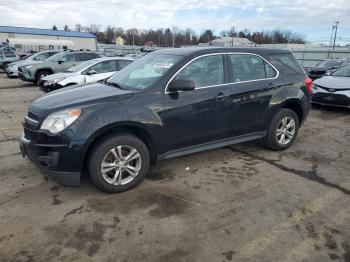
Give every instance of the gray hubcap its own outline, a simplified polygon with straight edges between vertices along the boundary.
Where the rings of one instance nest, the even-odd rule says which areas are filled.
[[[277,128],[276,135],[277,140],[279,144],[285,145],[289,143],[293,138],[295,134],[295,122],[293,118],[289,117],[284,117],[279,123]]]
[[[141,156],[137,149],[130,146],[125,145],[121,145],[117,147],[110,150],[104,157],[101,164],[101,172],[104,180],[110,184],[117,185],[124,185],[130,183],[138,174],[141,168],[142,161]]]

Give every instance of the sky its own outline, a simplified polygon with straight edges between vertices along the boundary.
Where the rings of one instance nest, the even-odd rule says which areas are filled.
[[[271,30],[277,28],[290,30],[303,34],[307,41],[329,43],[332,26],[339,19],[338,42],[344,44],[350,43],[350,0],[271,0],[267,1],[261,0],[178,0],[174,1],[166,0],[154,0],[150,1],[140,0],[82,0],[78,1],[72,0],[0,0],[0,25],[5,25],[44,28],[51,28],[53,24],[62,30],[65,24],[72,28],[78,23],[83,25],[98,24],[103,28],[109,25],[126,28],[153,29],[176,26],[185,29],[189,27],[199,33],[206,29],[213,29],[217,35],[223,30],[228,30],[234,26],[238,31],[246,28],[252,31],[257,30]]]

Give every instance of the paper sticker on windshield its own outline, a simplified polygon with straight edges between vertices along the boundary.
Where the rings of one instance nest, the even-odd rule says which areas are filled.
[[[154,67],[157,68],[164,68],[168,69],[174,64],[172,63],[158,62],[154,64]]]

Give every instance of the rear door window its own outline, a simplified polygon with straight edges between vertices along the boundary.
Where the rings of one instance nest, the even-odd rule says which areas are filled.
[[[176,79],[187,80],[193,80],[195,83],[195,87],[198,88],[210,86],[219,85],[224,83],[224,64],[222,55],[212,55],[208,56],[201,57],[195,60],[185,67],[176,77]]]
[[[233,72],[233,82],[239,82],[256,80],[260,80],[264,79],[273,78],[277,75],[277,72],[264,60],[260,57],[256,55],[244,54],[233,54],[228,56],[231,63]]]

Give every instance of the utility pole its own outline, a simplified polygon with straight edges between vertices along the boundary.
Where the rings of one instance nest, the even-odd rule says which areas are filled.
[[[231,44],[233,47],[234,43],[234,31],[235,27],[232,27],[231,29],[232,33],[231,31],[232,37],[232,42]]]
[[[337,21],[334,23],[336,24],[335,27],[335,32],[333,46],[333,50],[334,52],[336,41],[337,34],[338,24],[341,22]]]
[[[172,38],[173,44],[173,49],[175,46],[175,26],[173,26],[173,40]]]
[[[329,45],[327,58],[330,58],[330,51],[332,46],[333,38],[333,34],[335,27],[333,24],[332,28],[330,40],[330,44]]]

